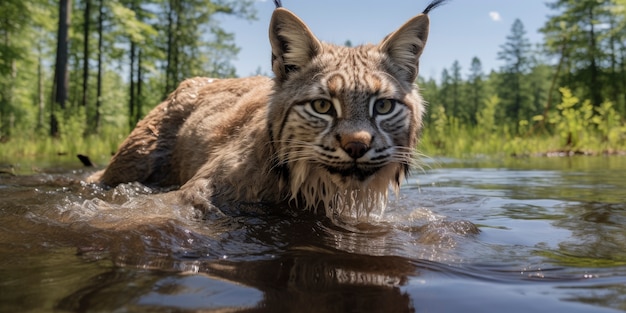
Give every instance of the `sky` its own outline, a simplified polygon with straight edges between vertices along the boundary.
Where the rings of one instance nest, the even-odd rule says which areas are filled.
[[[484,74],[488,74],[492,69],[497,70],[504,64],[496,58],[511,31],[511,27],[515,19],[520,19],[524,25],[528,38],[532,44],[542,43],[543,37],[539,30],[554,12],[547,8],[544,0],[453,0],[430,12],[430,33],[426,47],[420,61],[420,75],[426,78],[440,79],[443,68],[450,68],[456,59],[460,62],[463,76],[467,77],[472,59],[475,55],[481,60]],[[388,34],[396,30],[406,21],[423,11],[429,2],[424,0],[282,0],[283,6],[300,17],[320,40],[337,44],[343,44],[349,39],[353,45],[379,42]],[[234,63],[238,76],[243,77],[253,75],[259,71],[265,74],[271,74],[271,52],[268,36],[268,28],[274,4],[272,0],[256,0],[257,20],[247,21],[230,17],[220,17],[223,29],[235,33],[235,42],[241,49]]]

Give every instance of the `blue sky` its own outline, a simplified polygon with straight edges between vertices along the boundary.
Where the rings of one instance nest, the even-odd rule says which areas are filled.
[[[420,62],[420,75],[439,79],[444,68],[450,68],[455,59],[460,62],[464,78],[468,74],[472,57],[477,56],[482,60],[484,74],[503,65],[497,58],[497,54],[509,33],[514,20],[518,17],[523,23],[528,37],[532,44],[540,43],[543,37],[538,31],[544,24],[548,16],[556,13],[547,8],[544,0],[452,0],[430,13],[431,23],[431,30],[426,48]],[[283,6],[298,15],[312,30],[320,40],[340,44],[349,39],[354,45],[365,43],[377,43],[385,36],[398,28],[406,21],[415,15],[419,14],[429,2],[425,0],[283,0]],[[273,0],[257,0],[255,4],[258,14],[257,21],[245,21],[233,18],[222,18],[222,26],[236,35],[236,43],[241,49],[235,64],[239,76],[251,76],[260,68],[263,73],[271,73],[270,59],[271,53],[268,38],[268,25],[274,7]]]

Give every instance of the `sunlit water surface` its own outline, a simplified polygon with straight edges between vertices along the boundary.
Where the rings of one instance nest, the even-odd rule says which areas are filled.
[[[45,166],[36,173],[21,174],[26,166],[16,167],[18,175],[0,174],[0,312],[193,312],[197,311],[240,312],[595,312],[626,311],[626,157],[583,157],[579,158],[539,158],[492,161],[437,160],[429,162],[426,170],[415,172],[396,198],[392,199],[383,218],[359,227],[340,227],[323,217],[291,209],[278,213],[221,214],[217,211],[204,216],[190,208],[163,203],[153,190],[138,184],[125,184],[109,191],[77,182],[90,173],[75,166]]]

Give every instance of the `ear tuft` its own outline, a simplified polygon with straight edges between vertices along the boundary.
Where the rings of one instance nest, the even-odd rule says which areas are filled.
[[[425,14],[421,14],[414,17],[408,21],[396,31],[386,37],[379,45],[379,50],[388,55],[397,77],[411,83],[413,83],[417,77],[419,69],[419,59],[426,43],[429,31],[429,17]]]
[[[429,14],[429,12],[438,7],[446,3],[449,0],[434,0],[426,7],[422,13],[425,14]]]
[[[272,69],[276,77],[280,81],[284,81],[290,72],[297,71],[309,63],[311,59],[320,53],[322,49],[321,43],[313,34],[303,21],[286,9],[282,8],[278,8],[274,12],[271,19],[269,32],[270,42],[272,49]]]

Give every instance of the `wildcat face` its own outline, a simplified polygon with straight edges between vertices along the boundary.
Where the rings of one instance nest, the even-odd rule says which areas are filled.
[[[327,207],[342,207],[337,201],[353,206],[361,201],[346,200],[366,197],[372,204],[359,208],[367,211],[385,201],[390,183],[396,190],[413,162],[424,107],[423,102],[414,85],[417,72],[417,64],[428,30],[428,20],[425,14],[410,21],[397,32],[389,36],[378,45],[366,45],[353,48],[337,46],[320,42],[299,19],[287,11],[278,9],[275,13],[269,30],[273,49],[273,68],[277,81],[270,102],[268,123],[271,139],[275,149],[277,162],[289,170],[292,199],[299,195],[308,203],[320,202]]]

